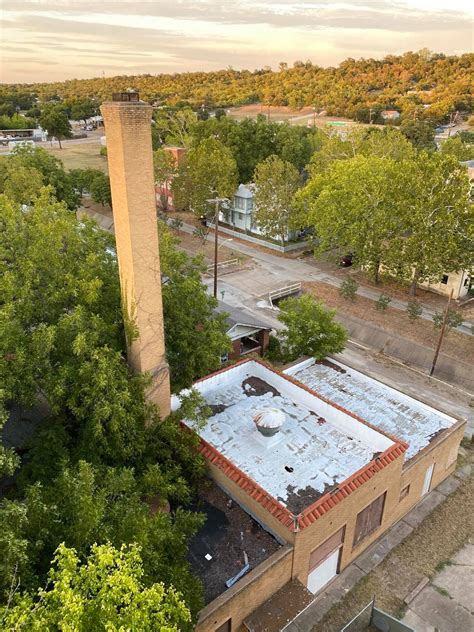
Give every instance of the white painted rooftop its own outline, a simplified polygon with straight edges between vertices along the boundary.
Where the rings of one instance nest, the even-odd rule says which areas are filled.
[[[285,373],[290,374],[297,380],[386,432],[410,444],[404,460],[408,460],[429,444],[439,431],[446,429],[455,424],[457,420],[445,414],[367,376],[360,372],[334,361],[322,365],[310,360],[290,368]]]
[[[382,452],[394,444],[392,440],[343,412],[257,362],[250,361],[203,379],[195,384],[215,413],[208,421],[206,427],[199,432],[200,436],[291,511],[297,513],[314,502],[331,487],[347,479],[374,458],[374,453]],[[267,408],[280,409],[286,418],[280,431],[274,437],[263,437],[256,428],[253,417]],[[175,397],[173,404],[174,409],[179,405]]]

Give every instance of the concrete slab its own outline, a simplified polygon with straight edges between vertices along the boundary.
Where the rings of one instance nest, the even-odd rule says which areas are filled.
[[[461,483],[460,479],[453,476],[449,476],[449,477],[436,487],[436,491],[445,495],[449,495],[457,489]]]
[[[387,555],[393,548],[399,544],[413,531],[413,527],[402,520],[400,521],[355,560],[355,565],[366,573],[370,572],[384,560]]]
[[[414,528],[418,526],[445,498],[445,496],[436,490],[433,490],[424,498],[419,502],[417,506],[408,513],[403,519],[407,523]]]
[[[455,475],[463,480],[466,480],[471,474],[472,468],[470,464],[467,464],[461,468],[456,471]]]
[[[474,544],[466,544],[453,558],[453,563],[460,565],[469,565],[474,567]]]
[[[474,587],[474,567],[467,565],[452,565],[444,568],[436,577],[433,581],[434,585],[446,591],[452,599],[469,611],[474,611],[472,598]]]
[[[379,565],[384,559],[390,550],[390,545],[385,541],[381,540],[370,547],[356,559],[355,564],[358,567],[367,574]]]
[[[345,569],[335,581],[334,584],[343,588],[345,592],[347,592],[352,589],[354,585],[364,577],[366,573],[359,568],[354,565],[351,565]]]
[[[432,586],[427,586],[412,602],[409,609],[402,622],[412,626],[419,632],[433,632],[436,628],[443,632],[469,632],[474,629],[474,616],[462,606],[448,596],[441,594]],[[416,615],[423,622],[423,626],[418,622],[416,626],[412,624],[409,617],[410,611]]]
[[[437,632],[435,627],[429,624],[420,617],[414,612],[412,610],[408,609],[402,621],[404,623],[412,628],[418,632]]]

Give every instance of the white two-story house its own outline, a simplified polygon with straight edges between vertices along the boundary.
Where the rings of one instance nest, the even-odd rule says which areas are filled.
[[[250,184],[246,185],[240,184],[234,195],[233,200],[231,200],[227,207],[223,207],[219,220],[223,223],[231,227],[249,234],[266,237],[265,231],[259,225],[255,218],[255,207],[254,202],[255,184]],[[298,231],[288,231],[286,237],[286,241],[293,240],[298,237]]]

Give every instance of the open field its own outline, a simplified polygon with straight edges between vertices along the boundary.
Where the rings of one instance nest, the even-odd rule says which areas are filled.
[[[58,146],[51,147],[45,145],[44,148],[50,153],[62,161],[66,169],[71,169],[82,168],[80,169],[91,168],[98,169],[108,174],[107,158],[99,154],[101,146],[96,140],[89,143],[81,143],[73,144],[72,142],[65,144],[61,150]]]
[[[259,114],[263,115],[270,121],[276,122],[287,121],[292,124],[314,126],[322,128],[328,125],[333,125],[336,127],[346,127],[359,124],[349,118],[333,116],[318,116],[312,107],[305,107],[299,110],[292,109],[287,106],[268,106],[264,104],[253,104],[244,106],[227,109],[228,116],[237,120],[241,120],[247,118],[256,118]]]

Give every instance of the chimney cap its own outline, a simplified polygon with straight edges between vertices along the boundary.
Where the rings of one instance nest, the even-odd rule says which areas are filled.
[[[140,100],[138,91],[130,89],[124,92],[112,93],[112,100],[118,102],[139,102]]]

